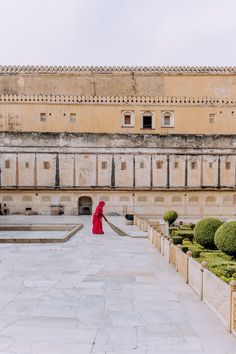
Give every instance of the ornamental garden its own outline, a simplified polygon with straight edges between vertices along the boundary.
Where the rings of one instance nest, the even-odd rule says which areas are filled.
[[[180,222],[177,226],[176,222],[178,215],[173,209],[165,212],[163,218],[169,225],[170,240],[176,245],[181,245],[181,248],[184,253],[191,251],[193,258],[200,263],[207,262],[207,268],[213,273],[227,283],[228,283],[232,280],[236,280],[236,221],[232,221],[224,222],[216,218],[206,218],[201,220],[195,224],[189,223],[181,225]]]

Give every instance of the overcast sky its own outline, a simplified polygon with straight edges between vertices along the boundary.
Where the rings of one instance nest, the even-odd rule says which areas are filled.
[[[236,0],[0,0],[0,64],[9,65],[15,64],[24,65],[155,65],[202,65],[231,66],[236,65]]]

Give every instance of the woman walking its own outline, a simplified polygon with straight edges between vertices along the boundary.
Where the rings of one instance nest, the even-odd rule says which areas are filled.
[[[93,215],[93,226],[92,230],[93,234],[104,234],[102,223],[102,217],[107,221],[106,217],[103,214],[103,208],[105,204],[105,202],[104,201],[100,201]]]

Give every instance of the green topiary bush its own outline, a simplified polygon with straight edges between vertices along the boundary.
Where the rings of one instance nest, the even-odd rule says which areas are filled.
[[[195,227],[193,233],[194,231],[194,237],[195,241],[201,245],[206,248],[213,249],[215,249],[214,236],[216,231],[222,224],[222,223],[219,219],[213,218],[206,218],[208,219],[203,219],[198,222]]]
[[[236,221],[231,221],[225,223],[219,227],[215,234],[215,238],[214,239],[216,245],[218,249],[227,254],[231,255],[236,256]]]
[[[176,211],[172,210],[168,210],[164,213],[163,217],[166,222],[168,222],[169,225],[171,225],[175,222],[178,217],[178,215]]]

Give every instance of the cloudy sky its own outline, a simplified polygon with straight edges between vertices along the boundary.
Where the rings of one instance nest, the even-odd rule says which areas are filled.
[[[230,0],[0,0],[0,31],[1,35],[0,50],[0,64],[9,65],[13,64],[68,65],[217,65],[236,65],[236,0]]]

